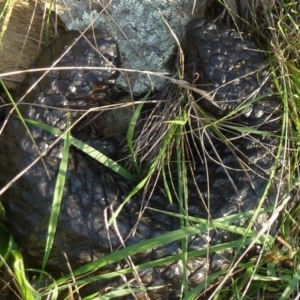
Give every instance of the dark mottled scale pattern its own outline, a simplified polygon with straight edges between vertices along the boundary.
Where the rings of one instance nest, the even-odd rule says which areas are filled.
[[[266,64],[266,55],[258,49],[255,43],[245,37],[242,40],[237,32],[208,22],[204,19],[193,19],[186,25],[187,67],[193,75],[195,71],[200,75],[196,83],[198,87],[213,93],[213,101],[202,99],[199,95],[195,97],[201,107],[211,114],[218,118],[227,115],[242,104],[247,106],[243,109],[228,119],[231,125],[253,127],[258,130],[265,131],[275,135],[280,133],[281,123],[281,112],[280,100],[276,94]],[[207,165],[199,165],[195,172],[197,185],[205,202],[210,204],[211,214],[215,217],[220,217],[225,214],[249,210],[255,208],[264,192],[272,168],[278,145],[278,138],[257,134],[247,134],[242,138],[240,132],[232,130],[223,131],[224,137],[230,140],[225,144],[218,139],[212,137],[212,144],[204,143],[204,147],[209,156],[207,160]],[[191,180],[190,185],[190,200],[196,201],[199,196]],[[270,205],[275,198],[275,193],[266,200]],[[250,103],[254,98],[258,100]]]
[[[234,121],[251,126],[263,125],[268,131],[272,125],[276,131],[280,125],[279,117],[281,113],[278,98],[274,96],[274,87],[269,79],[270,75],[265,65],[266,57],[265,53],[257,47],[255,43],[246,37],[241,38],[238,32],[224,28],[215,24],[209,23],[204,19],[193,19],[187,25],[186,30],[186,34],[188,54],[188,64],[191,70],[197,70],[200,76],[199,84],[205,89],[209,86],[208,91],[216,90],[216,95],[214,101],[217,106],[208,101],[202,100],[200,105],[212,114],[218,117],[226,115],[240,105],[256,98],[263,97],[263,99],[255,102],[244,110],[239,120]],[[271,117],[272,122],[266,121]],[[277,122],[272,120],[277,118]]]
[[[201,19],[189,21],[186,31],[188,50],[188,68],[192,67],[201,77],[200,83],[205,83],[208,91],[219,86],[215,99],[221,109],[203,100],[199,104],[217,117],[225,115],[242,102],[254,99],[250,94],[260,86],[258,96],[269,95],[252,105],[251,111],[232,118],[232,122],[274,132],[280,130],[280,113],[279,102],[276,96],[271,96],[273,90],[269,79],[260,87],[265,71],[254,71],[263,66],[265,55],[255,50],[257,46],[250,40],[242,41],[234,31],[218,28],[213,24]],[[131,183],[82,154],[77,150],[71,149],[61,212],[55,239],[48,266],[57,271],[69,272],[63,252],[65,252],[73,269],[103,256],[120,247],[121,243],[113,226],[107,228],[105,216],[116,210],[133,187]],[[250,136],[237,139],[233,132],[227,135],[234,138],[231,145],[236,155],[217,139],[213,138],[214,146],[204,143],[209,156],[207,163],[208,168],[199,162],[195,170],[195,181],[201,194],[195,188],[193,180],[189,180],[189,213],[194,216],[207,217],[202,201],[210,205],[211,216],[215,218],[255,208],[264,191],[278,141],[267,137]],[[106,93],[115,81],[117,73],[113,67],[118,65],[118,52],[116,42],[98,33],[94,36],[88,32],[87,37],[96,48],[89,46],[83,38],[58,62],[57,66],[97,66],[109,68],[105,70],[93,70],[79,69],[50,71],[20,103],[19,108],[24,117],[40,121],[65,130],[67,119],[65,108],[84,108],[105,101]],[[28,258],[38,265],[42,262],[54,187],[61,155],[62,142],[58,143],[51,149],[56,137],[40,128],[27,125],[40,151],[50,150],[32,167],[0,197],[6,209],[6,222]],[[0,168],[0,183],[2,187],[40,155],[20,120],[11,116],[0,140]],[[128,246],[179,228],[178,220],[147,209],[140,219],[134,236],[131,232],[138,219],[140,210],[144,204],[142,195],[137,194],[125,205],[116,222],[120,235]],[[178,299],[180,295],[182,270],[182,260],[178,262],[138,272],[144,284],[149,287],[164,286],[149,292],[150,299]],[[191,287],[204,281],[207,275],[227,263],[228,253],[216,254],[188,259],[188,274]],[[37,68],[51,66],[78,36],[77,32],[70,32],[60,38],[42,52],[36,63]],[[188,250],[207,249],[208,244],[213,245],[235,238],[233,234],[210,230],[207,234],[192,236],[188,239]],[[147,250],[132,257],[136,264],[176,254],[181,253],[180,242],[173,243]],[[117,153],[116,146],[107,140],[84,140],[113,158]],[[159,194],[154,194],[148,204],[155,208],[177,212],[177,206],[167,204],[167,200]],[[41,77],[41,71],[28,74],[22,86],[23,93]],[[97,289],[108,286],[116,287],[124,282],[119,278],[97,284]],[[273,203],[275,192],[269,196],[267,203]],[[117,266],[110,264],[103,269],[114,270]],[[255,73],[240,79],[241,74],[245,75],[249,70]],[[223,163],[227,168],[221,167],[218,161]],[[261,224],[257,223],[255,228],[260,228]],[[144,298],[139,293],[139,300]],[[76,118],[77,114],[73,113],[72,117]],[[139,285],[133,282],[131,286]]]

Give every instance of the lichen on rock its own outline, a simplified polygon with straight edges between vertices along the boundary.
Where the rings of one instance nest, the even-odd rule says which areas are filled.
[[[184,27],[188,19],[191,17],[193,4],[194,0],[114,0],[110,2],[105,7],[104,3],[101,10],[96,4],[89,6],[85,2],[86,6],[81,3],[75,6],[74,1],[69,0],[65,1],[59,0],[61,5],[70,5],[68,13],[64,12],[60,16],[66,24],[69,29],[85,29],[93,22],[93,27],[113,36],[117,40],[120,50],[123,68],[140,71],[148,71],[162,73],[169,73],[166,63],[175,51],[176,41],[171,33],[171,29],[181,41],[184,34]],[[142,74],[137,72],[127,72],[121,75],[117,82],[117,86],[128,91],[132,90],[134,95],[140,95],[146,92],[150,89],[160,89],[166,81],[158,76]]]

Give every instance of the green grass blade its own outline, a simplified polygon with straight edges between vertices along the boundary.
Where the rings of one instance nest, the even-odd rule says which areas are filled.
[[[3,2],[0,7],[0,21],[1,21],[7,8],[8,8],[10,1],[11,0],[7,0],[3,1]]]
[[[141,102],[136,108],[133,115],[131,120],[130,125],[127,132],[127,144],[131,155],[131,159],[134,167],[138,173],[139,175],[140,173],[139,167],[138,165],[135,151],[134,150],[133,142],[134,138],[134,130],[141,114],[142,109],[145,103]],[[151,89],[141,100],[141,101],[146,101],[148,98],[151,92]]]
[[[71,144],[79,149],[102,164],[116,172],[125,178],[132,181],[137,181],[136,177],[117,163],[111,159],[94,148],[83,142],[71,136],[69,138],[70,145]],[[49,125],[43,124],[39,122],[25,118],[24,120],[29,123],[35,126],[39,127],[56,135],[61,136],[62,139],[65,139],[64,133],[57,129]]]
[[[17,249],[17,245],[14,240],[13,237],[2,223],[0,223],[0,257],[1,255],[0,262],[0,267],[2,267],[4,263],[9,257],[12,251]]]
[[[45,249],[45,253],[43,261],[42,269],[44,270],[47,264],[55,237],[56,229],[59,217],[61,204],[62,200],[65,182],[68,163],[69,152],[70,142],[70,131],[68,130],[69,126],[69,115],[68,113],[67,130],[65,134],[64,145],[62,153],[62,157],[59,168],[58,175],[56,181],[56,185],[54,191],[53,201],[52,205],[47,237]]]
[[[185,227],[145,241],[139,243],[107,255],[78,269],[72,273],[74,277],[79,276],[97,270],[97,269],[120,260],[126,257],[158,246],[178,240],[186,238],[190,236],[211,230],[218,228],[242,235],[246,232],[246,229],[237,226],[225,224],[227,223],[211,222],[207,223],[207,220],[203,220],[201,224]],[[223,250],[227,247],[240,247],[241,243],[241,240],[237,240],[232,242],[221,244],[223,245],[213,246],[208,249],[204,249],[195,251],[193,253],[198,256],[205,255],[211,251]],[[247,233],[249,237],[246,244],[252,242],[257,235],[257,231],[249,231]],[[71,278],[71,274],[58,281],[57,284],[63,283],[67,279]],[[177,256],[175,255],[171,257],[173,261],[177,259],[183,259],[181,254]],[[265,241],[264,237],[261,237],[256,243],[264,243]],[[191,257],[191,253],[187,253],[187,257]]]
[[[293,293],[298,290],[299,286],[300,278],[300,264],[299,264],[294,274],[293,273],[293,278],[289,281],[287,286],[285,290],[283,292],[279,300],[284,300],[291,299],[290,296]]]
[[[24,266],[21,254],[20,253],[16,251],[12,251],[13,261],[13,268],[15,277],[20,288],[20,291],[22,294],[23,299],[30,300],[39,300],[41,299],[41,295],[31,286],[26,277]]]

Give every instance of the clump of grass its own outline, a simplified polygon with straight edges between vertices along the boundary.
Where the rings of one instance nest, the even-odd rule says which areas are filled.
[[[247,285],[240,284],[244,280],[232,278],[231,284],[219,292],[220,298],[229,297],[236,299],[243,299],[247,297],[252,300],[256,297],[267,299],[272,298],[281,299],[294,299],[298,289],[299,271],[297,267],[299,263],[298,222],[298,206],[295,201],[298,197],[299,159],[299,145],[298,141],[299,127],[299,54],[299,20],[297,7],[298,1],[259,1],[240,1],[243,10],[241,16],[247,27],[251,26],[260,37],[267,41],[268,49],[270,53],[270,65],[273,69],[274,81],[282,100],[283,112],[283,130],[281,135],[283,150],[282,156],[286,163],[285,168],[281,171],[285,174],[282,178],[288,185],[287,192],[291,193],[291,199],[281,214],[281,218],[278,224],[278,234],[281,242],[274,240],[274,245],[255,261],[251,260],[246,274],[252,275],[247,278]]]

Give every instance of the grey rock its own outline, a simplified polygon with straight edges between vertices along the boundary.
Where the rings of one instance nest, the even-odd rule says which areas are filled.
[[[138,71],[148,71],[158,73],[169,73],[166,64],[176,49],[176,42],[171,32],[171,29],[181,42],[184,35],[184,27],[186,23],[191,16],[193,11],[194,0],[174,0],[170,1],[162,0],[149,0],[145,1],[135,0],[114,0],[108,5],[103,4],[102,10],[96,2],[85,1],[75,2],[71,0],[58,0],[57,3],[62,7],[58,11],[59,15],[70,30],[75,29],[79,29],[84,30],[91,25],[95,28],[114,37],[119,46],[122,59],[122,65],[124,69],[138,70],[135,72],[123,72],[117,81],[117,87],[131,92],[135,95],[140,95],[152,89],[158,90],[165,84],[165,79],[157,76],[138,73]],[[201,0],[197,2],[206,2]]]

